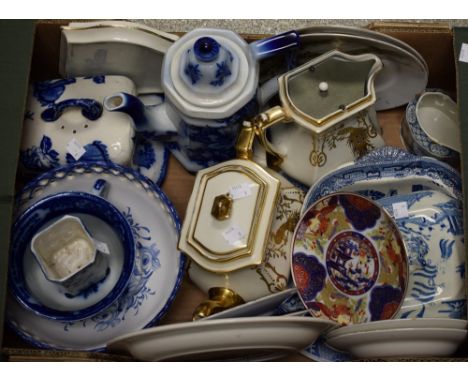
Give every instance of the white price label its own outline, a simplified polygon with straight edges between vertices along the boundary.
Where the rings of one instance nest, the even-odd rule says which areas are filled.
[[[251,187],[249,183],[244,182],[230,187],[229,192],[230,195],[234,200],[244,198],[249,196],[252,194]]]
[[[397,202],[399,203],[394,203],[392,204],[393,214],[395,218],[396,219],[400,219],[407,218],[409,215],[408,210],[408,206],[407,202]]]
[[[230,228],[226,230],[223,234],[224,239],[230,244],[233,245],[242,240],[245,236],[245,234],[240,227],[236,226],[231,226]]]
[[[109,255],[110,253],[110,251],[108,246],[106,243],[99,241],[95,239],[94,240],[95,245],[97,249],[97,250],[105,254]]]
[[[80,143],[74,138],[73,139],[69,141],[66,147],[68,153],[77,161],[86,153],[86,151]]]
[[[459,61],[464,62],[468,62],[468,44],[466,43],[462,43],[459,57]]]

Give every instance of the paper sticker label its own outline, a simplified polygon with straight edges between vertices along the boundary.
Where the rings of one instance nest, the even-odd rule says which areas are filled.
[[[399,219],[406,218],[409,216],[408,210],[408,206],[407,202],[397,202],[399,203],[394,203],[392,204],[393,212],[395,219]]]
[[[251,188],[249,183],[244,182],[240,184],[231,186],[229,190],[229,193],[234,200],[244,198],[250,196],[252,193]]]
[[[68,153],[77,161],[86,153],[86,151],[81,145],[74,137],[73,139],[69,141],[66,147]]]
[[[233,245],[242,240],[245,236],[245,235],[241,228],[237,226],[231,226],[230,228],[226,230],[223,234],[224,239],[231,245]]]
[[[466,43],[462,43],[459,57],[459,61],[464,62],[468,62],[468,44]]]
[[[99,241],[95,239],[93,240],[98,251],[102,252],[103,253],[109,255],[110,253],[110,251],[106,243]]]

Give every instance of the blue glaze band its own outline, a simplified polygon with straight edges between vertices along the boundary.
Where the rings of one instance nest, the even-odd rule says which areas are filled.
[[[16,221],[13,226],[10,253],[10,271],[9,275],[10,289],[18,301],[26,308],[41,316],[56,320],[67,321],[75,321],[89,317],[101,311],[114,302],[124,291],[133,269],[135,258],[135,243],[131,228],[124,216],[110,203],[101,197],[82,192],[63,192],[44,198],[26,210]],[[82,213],[91,215],[99,218],[108,224],[116,232],[122,243],[124,256],[122,272],[111,292],[98,302],[86,308],[75,311],[62,311],[45,306],[35,300],[28,288],[23,268],[24,255],[35,233],[51,220],[64,215],[74,213]]]
[[[52,122],[58,120],[62,114],[66,109],[73,108],[81,108],[81,112],[84,117],[88,119],[93,121],[98,119],[102,116],[103,109],[102,105],[98,101],[91,99],[84,98],[80,99],[70,99],[57,103],[49,104],[47,109],[46,109],[41,113],[41,117],[44,121],[48,122]]]
[[[276,55],[277,54],[290,49],[300,47],[300,37],[299,33],[293,30],[267,38],[256,41],[250,44],[250,48],[253,55],[256,60],[259,60]]]
[[[217,59],[219,55],[220,50],[220,46],[216,40],[210,37],[202,37],[195,41],[193,48],[195,56],[199,61],[206,62],[211,62]]]

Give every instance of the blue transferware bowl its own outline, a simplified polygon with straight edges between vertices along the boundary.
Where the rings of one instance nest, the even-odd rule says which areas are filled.
[[[19,216],[13,225],[10,252],[9,287],[16,299],[26,308],[41,316],[54,320],[67,321],[77,321],[96,315],[111,305],[124,292],[133,271],[135,256],[135,243],[131,227],[124,216],[117,208],[102,197],[84,192],[62,192],[42,199],[30,207]],[[35,234],[65,215],[71,215],[80,218],[93,239],[107,244],[109,250],[108,259],[108,267],[103,278],[72,296],[57,284],[47,279],[31,250],[30,243]]]

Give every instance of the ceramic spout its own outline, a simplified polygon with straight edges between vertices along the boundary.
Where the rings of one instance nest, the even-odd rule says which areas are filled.
[[[293,30],[267,38],[256,41],[250,44],[250,49],[253,56],[256,61],[269,57],[296,47],[300,47],[300,38],[299,33]]]
[[[138,132],[150,133],[156,136],[163,136],[177,132],[176,128],[167,115],[165,103],[155,106],[147,106],[137,97],[124,92],[120,92],[106,97],[104,101],[104,106],[106,110],[113,112],[121,112],[125,113],[131,117]]]

